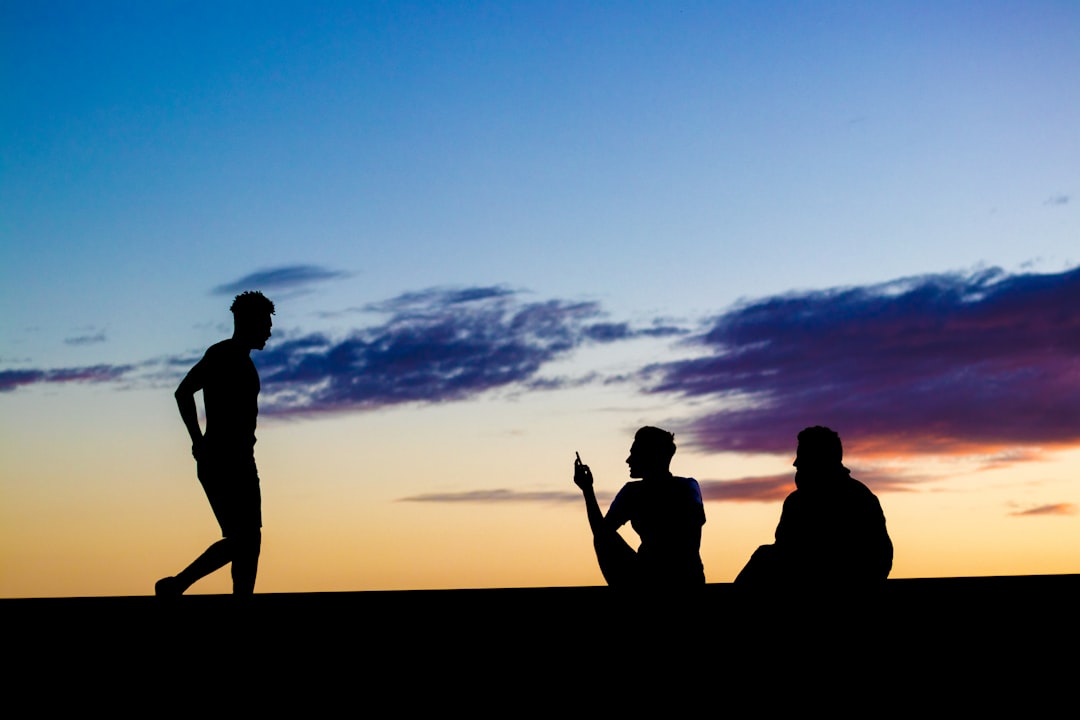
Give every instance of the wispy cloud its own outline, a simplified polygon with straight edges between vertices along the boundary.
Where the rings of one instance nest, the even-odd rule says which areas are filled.
[[[511,298],[518,293],[515,290],[501,286],[483,286],[479,287],[455,288],[436,287],[403,293],[393,298],[368,304],[364,309],[369,312],[389,313],[400,318],[408,318],[416,316],[427,316],[441,308],[448,308],[470,303]]]
[[[292,265],[266,269],[254,272],[231,282],[216,286],[212,292],[218,295],[234,295],[249,290],[259,290],[268,293],[275,291],[284,291],[301,289],[316,283],[339,278],[348,277],[348,273],[329,269],[313,265]]]
[[[555,300],[524,302],[519,291],[497,287],[435,288],[409,293],[363,307],[364,313],[385,315],[382,323],[356,328],[340,339],[314,332],[276,340],[264,351],[253,355],[262,377],[262,413],[274,415],[300,415],[367,410],[403,403],[439,403],[467,399],[497,387],[522,392],[574,387],[603,380],[593,372],[574,377],[541,375],[542,367],[583,345],[612,343],[643,337],[670,337],[687,331],[659,320],[639,329],[627,323],[610,323],[598,303]],[[177,379],[198,360],[198,356],[164,356],[132,365],[107,365],[60,369],[30,368],[0,370],[0,393],[39,383],[119,381],[156,384]]]
[[[96,365],[91,366],[42,370],[38,369],[0,370],[0,392],[10,392],[21,386],[40,384],[73,383],[97,383],[118,381],[135,369],[134,365]]]
[[[500,504],[511,503],[576,504],[582,502],[582,495],[578,490],[556,491],[527,491],[499,488],[450,492],[426,493],[400,498],[397,502],[441,503],[452,504]],[[705,480],[700,482],[703,500],[707,502],[756,502],[767,503],[781,501],[795,489],[793,472],[778,475],[723,480]],[[876,492],[884,492],[910,490],[912,483],[920,480],[870,472],[858,476]],[[602,504],[610,502],[615,494],[611,492],[597,491],[597,497]]]
[[[707,501],[762,502],[771,502],[783,499],[795,489],[792,472],[781,475],[743,478],[728,480],[707,480],[699,482],[702,493],[702,498]]]
[[[704,351],[698,358],[656,364],[617,380],[650,393],[673,393],[710,409],[693,420],[684,436],[704,450],[792,454],[798,429],[824,423],[839,431],[851,458],[909,454],[959,454],[983,456],[986,468],[1030,460],[1045,450],[1080,443],[1080,268],[1057,274],[1007,274],[999,270],[908,278],[877,285],[785,294],[745,303],[709,320],[705,331],[685,341]],[[315,332],[276,340],[254,358],[262,374],[264,413],[297,416],[376,409],[399,404],[461,401],[495,389],[524,392],[612,381],[589,373],[576,378],[544,374],[545,367],[585,345],[684,335],[685,329],[659,322],[640,327],[610,320],[597,303],[553,299],[529,301],[523,293],[500,286],[429,289],[407,293],[363,308],[384,317],[336,338]],[[137,365],[102,365],[76,368],[0,370],[0,392],[38,383],[141,381],[185,370],[193,360],[183,357],[183,368],[166,358]],[[766,496],[781,491],[759,479],[745,478],[713,489],[717,498]]]
[[[699,446],[716,451],[791,453],[796,432],[807,425],[826,424],[839,431],[847,447],[864,455],[910,453],[977,453],[991,455],[1013,448],[1080,444],[1080,305],[1080,267],[1060,274],[1009,275],[999,270],[908,278],[878,285],[788,294],[745,303],[713,319],[707,331],[692,341],[707,353],[695,359],[653,365],[644,371],[649,391],[716,400],[720,408],[694,421],[692,437]]]
[[[1020,463],[1035,461],[1042,459],[1046,454],[1037,449],[1012,448],[987,456],[979,458],[979,470],[993,470],[1011,466]]]
[[[584,328],[584,334],[588,339],[598,342],[611,342],[642,337],[654,337],[659,338],[685,335],[688,331],[682,328],[669,325],[658,324],[651,327],[634,329],[626,322],[616,323],[600,322]]]
[[[106,337],[104,331],[100,331],[94,334],[65,338],[63,343],[74,346],[81,346],[106,342]]]
[[[519,293],[496,286],[459,289],[435,288],[406,294],[368,306],[367,311],[389,315],[384,323],[355,330],[339,340],[315,333],[281,341],[256,357],[267,395],[266,412],[280,416],[370,409],[404,403],[436,403],[466,399],[496,388],[538,389],[576,384],[580,380],[540,377],[541,367],[586,343],[609,343],[637,337],[680,332],[677,327],[653,326],[639,330],[626,326],[613,332],[598,303],[557,300],[522,302]]]
[[[521,491],[509,489],[490,489],[442,493],[428,493],[400,498],[398,502],[449,503],[497,504],[514,503],[582,503],[582,496],[580,492],[566,491]],[[605,502],[609,497],[601,498],[598,492],[598,498]]]
[[[1075,504],[1069,503],[1058,503],[1039,506],[1025,510],[1020,510],[1009,513],[1010,515],[1019,517],[1026,516],[1065,515],[1074,515],[1078,513],[1078,508]]]
[[[777,475],[748,477],[724,480],[706,480],[700,481],[703,499],[707,501],[750,502],[773,502],[782,500],[795,489],[794,478],[794,471]],[[932,478],[909,476],[869,469],[856,473],[857,478],[877,493],[886,492],[911,491],[915,484]]]
[[[1070,201],[1070,195],[1058,194],[1047,199],[1044,204],[1054,206],[1059,206],[1068,204]]]

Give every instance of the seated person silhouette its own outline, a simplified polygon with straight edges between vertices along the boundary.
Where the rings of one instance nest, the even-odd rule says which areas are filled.
[[[583,492],[596,553],[604,579],[613,587],[655,588],[701,586],[705,581],[700,554],[701,531],[705,517],[700,489],[696,479],[673,476],[668,467],[676,449],[673,434],[654,427],[642,427],[636,434],[627,461],[630,476],[639,480],[627,483],[614,498],[605,517],[601,512],[594,490],[592,472],[578,457],[575,463],[574,481]],[[617,530],[628,521],[642,542],[636,552],[622,539]]]
[[[865,485],[851,477],[849,469],[842,465],[842,445],[838,434],[826,427],[814,426],[799,432],[797,455],[794,462],[796,490],[786,497],[773,544],[759,547],[735,580],[735,585],[752,590],[802,589],[815,588],[820,590],[870,588],[886,580],[892,566],[893,548],[879,501]]]

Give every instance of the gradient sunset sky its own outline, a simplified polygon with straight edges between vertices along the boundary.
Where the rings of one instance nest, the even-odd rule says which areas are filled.
[[[228,306],[236,292],[259,288],[277,303],[273,339],[255,358],[263,383],[256,454],[263,486],[264,541],[258,592],[602,584],[572,467],[575,450],[592,467],[603,506],[628,478],[624,461],[635,429],[649,423],[676,432],[675,473],[698,478],[707,501],[702,553],[709,582],[730,582],[756,546],[771,541],[783,498],[792,488],[795,436],[804,425],[831,425],[845,441],[845,463],[879,495],[896,549],[893,577],[1080,573],[1080,4],[1073,2],[68,2],[0,0],[0,597],[146,594],[218,537],[171,393],[205,348],[232,333]],[[194,592],[228,592],[227,571],[196,585]]]

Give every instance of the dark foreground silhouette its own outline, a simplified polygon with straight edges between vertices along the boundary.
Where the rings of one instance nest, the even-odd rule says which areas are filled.
[[[731,583],[705,585],[672,613],[655,613],[651,599],[607,587],[262,594],[239,600],[229,595],[191,595],[166,604],[152,597],[71,598],[0,600],[0,615],[5,619],[6,689],[10,706],[84,711],[89,707],[108,707],[110,714],[145,714],[165,705],[179,712],[204,712],[209,701],[220,714],[296,708],[307,714],[382,707],[437,714],[459,706],[478,716],[565,712],[568,707],[591,713],[744,714],[842,717],[908,711],[933,717],[989,710],[1000,716],[1018,702],[1025,717],[1058,714],[1075,702],[1075,664],[1070,653],[1080,640],[1075,610],[1080,591],[1080,575],[890,580],[880,586],[871,617],[830,622],[807,610],[794,595],[783,612],[748,620]]]
[[[892,567],[893,549],[879,501],[867,487],[852,477],[842,462],[842,446],[839,436],[828,428],[816,426],[802,430],[798,436],[795,483],[797,488],[785,501],[773,544],[760,547],[752,556],[735,581],[736,586],[748,591],[766,593],[774,597],[782,597],[785,591],[840,593],[870,590],[886,579]]]
[[[273,303],[259,292],[245,292],[235,298],[231,308],[234,318],[234,336],[212,346],[181,382],[175,394],[180,414],[191,438],[193,455],[197,462],[198,476],[224,536],[177,575],[160,579],[154,587],[158,596],[179,596],[198,580],[230,563],[234,595],[251,595],[254,590],[261,545],[261,497],[254,450],[260,379],[250,356],[251,350],[263,348],[271,335]],[[199,424],[195,394],[202,390],[206,417],[205,434]]]
[[[705,517],[700,489],[696,479],[673,476],[668,468],[676,448],[673,434],[655,427],[643,427],[637,432],[627,460],[631,477],[641,479],[626,484],[612,501],[606,516],[602,514],[596,498],[591,470],[576,458],[574,480],[583,492],[596,554],[604,579],[612,587],[657,588],[695,587],[705,583],[700,553],[701,530]],[[617,532],[628,521],[642,541],[636,553]]]

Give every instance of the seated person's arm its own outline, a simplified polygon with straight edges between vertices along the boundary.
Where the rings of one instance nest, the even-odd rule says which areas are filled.
[[[594,535],[605,532],[614,532],[629,519],[620,519],[618,496],[612,503],[606,518],[600,509],[595,493],[591,471],[588,466],[583,464],[579,457],[575,462],[575,469],[574,482],[583,492],[590,527]]]

